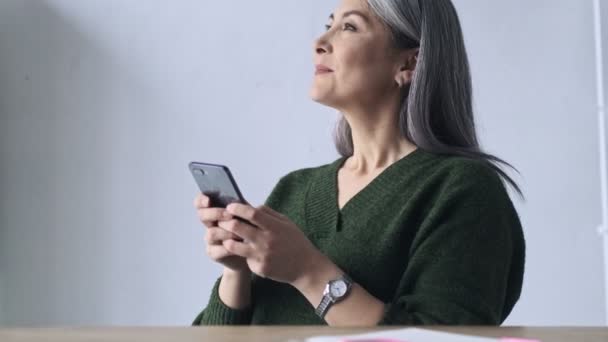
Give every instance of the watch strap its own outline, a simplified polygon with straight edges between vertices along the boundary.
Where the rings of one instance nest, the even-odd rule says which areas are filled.
[[[317,307],[315,311],[318,316],[322,318],[324,318],[332,302],[332,300],[329,294],[325,294],[322,299],[320,303]]]

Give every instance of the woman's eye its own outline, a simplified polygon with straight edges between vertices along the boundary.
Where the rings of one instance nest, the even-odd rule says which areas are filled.
[[[347,23],[345,24],[344,25],[344,29],[349,29],[349,27],[352,31],[356,31],[356,28],[352,25]]]
[[[343,29],[347,30],[356,31],[356,27],[353,26],[353,25],[346,23],[345,25],[344,23]],[[327,31],[330,29],[331,29],[331,25],[325,25],[326,32]]]

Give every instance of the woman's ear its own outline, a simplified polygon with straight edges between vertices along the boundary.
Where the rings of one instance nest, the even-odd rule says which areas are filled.
[[[415,48],[417,49],[408,50],[404,56],[406,61],[400,68],[398,72],[395,77],[395,80],[400,87],[411,83],[413,79],[414,72],[416,68],[418,57],[419,52],[419,48]]]
[[[413,79],[413,77],[414,71],[406,68],[402,68],[397,74],[395,78],[395,80],[400,88],[411,83]]]

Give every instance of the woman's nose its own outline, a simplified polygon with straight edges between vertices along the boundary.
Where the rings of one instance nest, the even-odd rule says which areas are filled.
[[[327,53],[329,52],[331,48],[329,44],[328,45],[325,41],[319,40],[317,40],[314,47],[317,54]]]
[[[331,45],[327,42],[326,38],[322,36],[316,40],[315,41],[314,46],[314,50],[315,50],[317,54],[327,53],[331,51]]]

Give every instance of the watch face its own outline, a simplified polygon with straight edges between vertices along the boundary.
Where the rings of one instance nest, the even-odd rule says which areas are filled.
[[[347,290],[347,284],[343,281],[339,280],[339,281],[332,282],[330,286],[330,292],[333,297],[339,297],[344,296]]]

